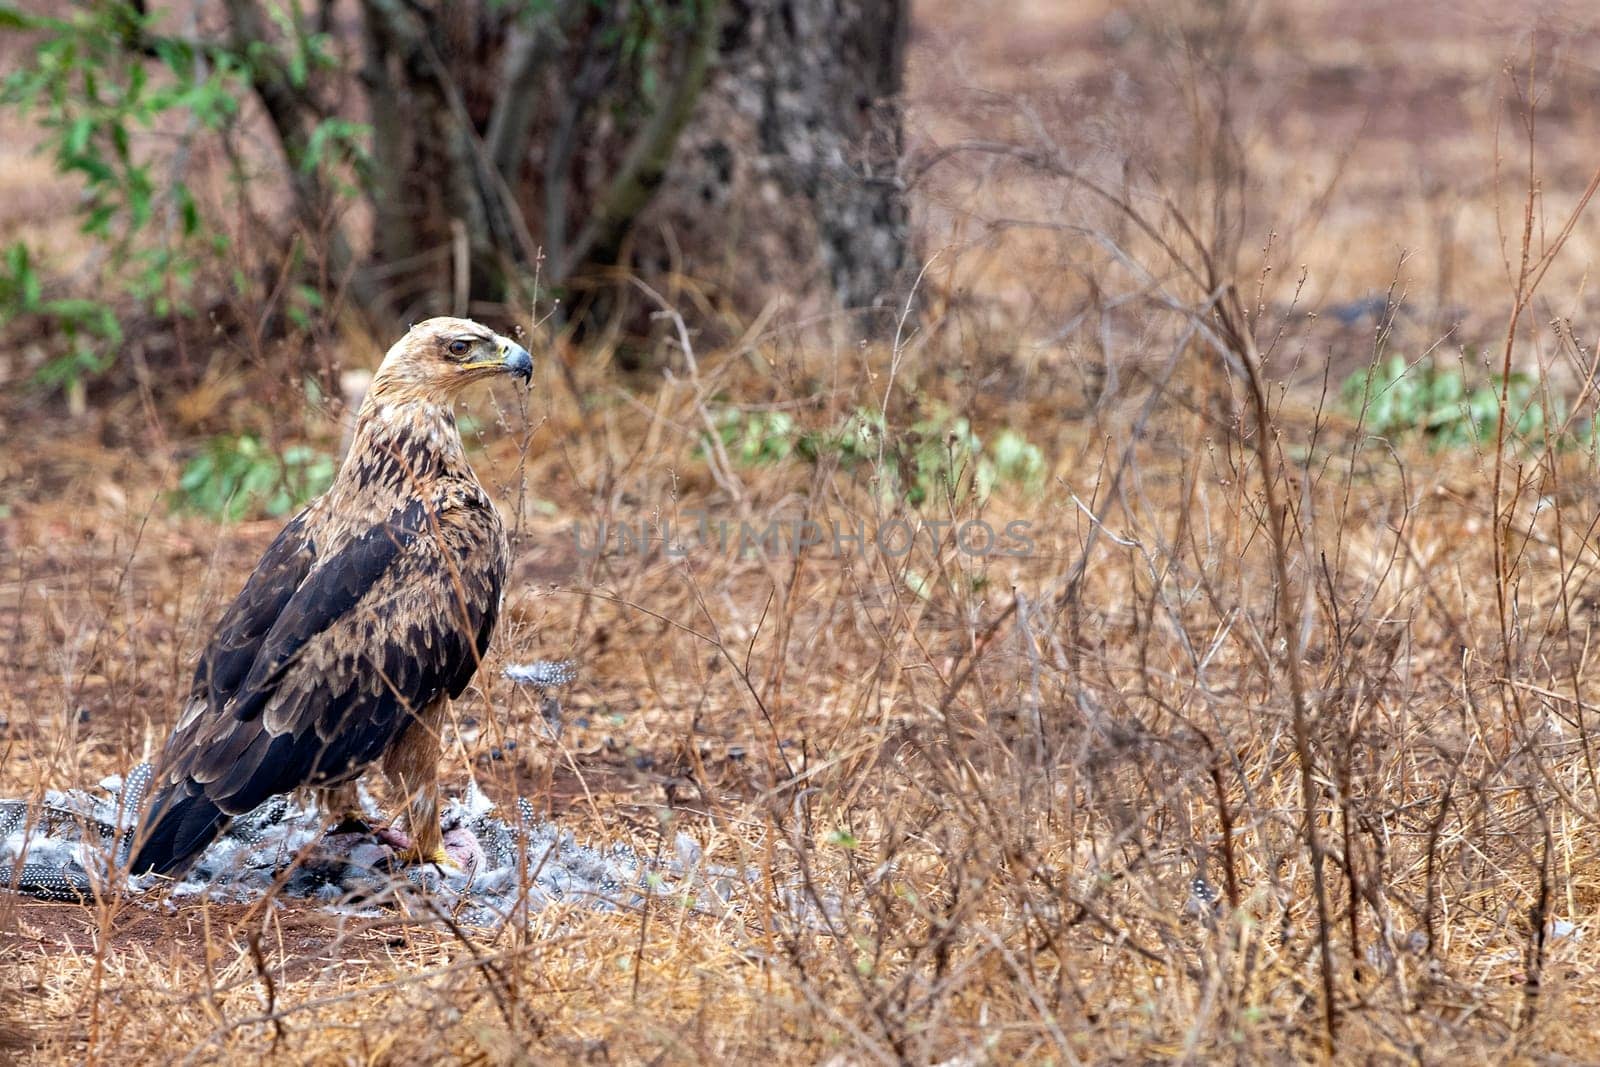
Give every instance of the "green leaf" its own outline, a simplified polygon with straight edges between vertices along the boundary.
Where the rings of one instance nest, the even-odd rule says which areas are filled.
[[[62,138],[62,145],[63,151],[71,155],[81,155],[87,148],[94,129],[94,121],[87,116],[79,116],[70,122]]]
[[[299,507],[330,486],[335,470],[333,460],[304,444],[290,445],[277,455],[251,434],[215,438],[187,464],[181,475],[171,503],[178,508],[233,522],[253,513],[279,517]]]
[[[43,30],[51,30],[61,32],[69,28],[69,24],[60,20],[26,13],[9,4],[0,4],[0,30],[24,31]]]
[[[96,156],[83,154],[66,157],[61,161],[61,169],[68,171],[78,171],[86,175],[91,184],[113,182],[114,172],[109,166]]]

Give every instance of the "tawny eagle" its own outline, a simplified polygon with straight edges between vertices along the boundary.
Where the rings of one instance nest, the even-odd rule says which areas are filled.
[[[446,863],[438,817],[437,776],[448,700],[461,694],[478,668],[496,624],[509,559],[503,521],[467,461],[451,407],[456,396],[471,383],[508,372],[528,383],[533,367],[526,349],[469,320],[437,317],[414,327],[387,352],[362,404],[350,450],[330,489],[307,506],[278,535],[217,627],[199,662],[184,711],[159,761],[156,793],[136,833],[132,872],[175,874],[186,869],[234,818],[276,795],[310,786],[333,815],[353,810],[354,780],[377,761],[406,802],[412,861]]]

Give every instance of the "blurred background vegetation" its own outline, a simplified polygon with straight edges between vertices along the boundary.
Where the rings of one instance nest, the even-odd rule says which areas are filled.
[[[661,300],[681,309],[708,338],[731,333],[780,294],[815,315],[851,309],[850,331],[883,333],[889,299],[905,289],[910,254],[898,164],[906,11],[904,2],[489,0],[427,6],[394,0],[278,4],[255,0],[199,5],[97,0],[78,4],[0,5],[0,29],[12,37],[0,104],[78,193],[71,208],[83,245],[53,254],[25,236],[6,241],[0,274],[0,328],[26,348],[16,381],[60,396],[81,415],[91,392],[127,388],[130,335],[141,352],[140,383],[160,400],[195,391],[214,367],[193,353],[224,338],[248,350],[277,385],[301,381],[313,394],[339,392],[334,365],[318,355],[341,327],[388,338],[420,318],[452,312],[526,332],[537,316],[549,332],[610,344],[629,367],[647,350]],[[245,434],[210,441],[180,479],[178,498],[217,515],[282,509],[325,484],[323,468]],[[278,479],[256,469],[281,460]]]
[[[0,103],[35,124],[58,173],[80,179],[79,229],[105,250],[96,281],[135,302],[123,314],[192,315],[214,303],[217,284],[274,293],[270,317],[298,327],[352,304],[380,330],[438,312],[515,318],[539,296],[552,302],[559,320],[596,330],[629,325],[626,276],[699,278],[692,309],[708,318],[724,307],[751,310],[772,285],[830,293],[841,307],[873,308],[905,285],[906,217],[897,176],[905,4],[532,0],[423,5],[391,0],[287,5],[250,0],[195,7],[100,0],[36,13],[0,6],[0,27],[24,37]],[[6,315],[31,314],[72,340],[43,376],[56,384],[104,369],[119,336],[117,308],[46,300],[28,243],[11,242],[6,260]]]
[[[1501,222],[1517,191],[1501,181],[1455,182],[1455,167],[1490,166],[1524,103],[1541,102],[1546,192],[1581,181],[1560,161],[1585,112],[1573,101],[1586,75],[1557,47],[1507,84],[1476,59],[1495,37],[1488,14],[1417,12],[1414,41],[1358,11],[1348,17],[1291,5],[1024,5],[1001,19],[932,0],[845,0],[478,0],[440,5],[397,0],[231,0],[213,5],[86,0],[0,4],[0,122],[13,205],[0,204],[0,365],[21,419],[42,405],[76,416],[123,411],[130,396],[186,441],[172,500],[213,515],[276,514],[324,485],[343,407],[360,396],[359,370],[411,321],[459,313],[542,339],[581,404],[596,402],[582,367],[658,371],[678,313],[701,348],[806,338],[830,347],[920,335],[943,359],[879,417],[911,435],[1046,383],[1093,412],[1137,382],[1152,336],[1136,322],[1153,282],[1127,261],[1147,238],[1104,194],[1118,189],[1169,234],[1188,227],[1223,275],[1291,278],[1314,256],[1323,269],[1259,305],[1260,325],[1305,333],[1296,363],[1308,381],[1324,366],[1352,417],[1371,406],[1380,429],[1458,443],[1480,439],[1499,386],[1481,360],[1498,330],[1482,299],[1507,258]],[[1593,423],[1536,394],[1524,367],[1514,384],[1529,433],[1553,418],[1587,443]],[[849,416],[829,409],[785,431],[784,455]],[[1582,41],[1586,23],[1551,9],[1538,24],[1549,41]],[[773,436],[760,413],[735,431],[748,441]]]

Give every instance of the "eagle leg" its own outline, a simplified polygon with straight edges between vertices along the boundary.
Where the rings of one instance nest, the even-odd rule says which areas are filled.
[[[401,851],[400,861],[410,864],[433,864],[450,871],[460,871],[459,865],[446,853],[439,817],[438,769],[442,756],[441,729],[446,717],[448,698],[440,697],[415,717],[397,742],[386,753],[383,763],[384,772],[397,793],[405,798],[409,846]]]
[[[368,828],[355,783],[351,781],[315,790],[316,801],[330,828],[329,833],[363,831]]]

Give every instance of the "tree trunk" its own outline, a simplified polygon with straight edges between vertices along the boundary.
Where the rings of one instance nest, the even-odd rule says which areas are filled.
[[[911,259],[907,213],[899,176],[902,135],[900,103],[908,13],[906,0],[733,0],[725,21],[718,66],[680,143],[668,184],[640,220],[633,265],[644,273],[670,269],[715,282],[734,310],[750,316],[775,298],[802,314],[878,309],[845,318],[854,333],[871,334],[892,328],[894,308],[904,299]]]
[[[754,9],[763,7],[765,33],[752,39],[751,79],[765,71],[760,129],[769,168],[785,187],[808,200],[816,223],[820,256],[838,303],[845,308],[879,307],[894,298],[908,260],[906,209],[899,182],[902,130],[900,107],[907,14],[904,0],[752,0],[751,28],[761,24]]]

